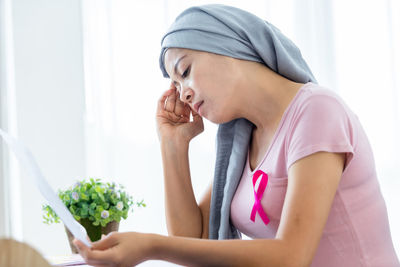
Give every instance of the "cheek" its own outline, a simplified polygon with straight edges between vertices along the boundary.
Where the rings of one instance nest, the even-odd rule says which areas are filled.
[[[212,101],[208,101],[208,103],[206,111],[204,115],[206,119],[214,123],[219,124],[225,123],[230,121],[236,118],[232,111],[232,109],[229,104],[225,101],[216,101],[210,100]]]
[[[192,78],[190,79],[188,79],[185,84],[187,87],[191,88],[195,88],[196,84],[196,80]]]
[[[194,90],[197,95],[197,99],[205,100],[207,104],[204,111],[204,118],[214,123],[218,124],[228,122],[235,118],[232,112],[232,108],[230,104],[232,88],[231,77],[220,77],[218,72],[213,71],[211,70],[204,70],[200,72],[192,72],[192,74],[196,74],[191,77],[190,82],[189,79],[187,85]]]

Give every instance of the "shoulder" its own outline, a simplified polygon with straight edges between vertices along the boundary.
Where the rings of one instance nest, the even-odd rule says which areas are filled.
[[[312,83],[307,83],[298,94],[288,114],[289,132],[296,130],[298,126],[303,125],[308,128],[318,128],[322,126],[330,128],[335,127],[344,127],[351,131],[352,124],[358,120],[357,117],[347,105],[341,97],[333,91],[325,87]]]
[[[285,136],[285,144],[287,157],[289,166],[297,160],[313,153],[321,151],[337,153],[352,153],[355,139],[355,131],[354,120],[355,116],[340,97],[334,92],[317,85],[312,84],[302,89],[301,93],[296,100],[289,116],[289,124]]]
[[[334,116],[341,116],[348,117],[353,116],[353,114],[341,97],[331,90],[313,83],[309,83],[303,90],[301,95],[300,95],[295,108],[293,112],[294,117],[298,118],[303,116],[312,117],[316,119],[321,118],[327,119]]]

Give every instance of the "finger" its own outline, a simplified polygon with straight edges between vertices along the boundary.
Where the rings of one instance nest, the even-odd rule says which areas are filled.
[[[195,115],[194,117],[193,115],[193,123],[200,126],[202,130],[203,128],[204,130],[204,127],[203,118],[199,115]]]
[[[164,110],[167,97],[174,92],[175,89],[169,88],[171,89],[166,90],[159,99],[158,101],[157,110]]]
[[[175,108],[176,98],[176,88],[169,96],[168,94],[166,101],[165,99],[165,104],[164,109],[168,111],[173,112]]]
[[[202,118],[200,114],[198,113],[193,109],[191,109],[192,117],[193,117],[193,121],[197,121],[201,120],[202,122]]]
[[[73,243],[76,247],[77,248],[79,253],[88,264],[93,265],[107,265],[113,261],[113,256],[114,258],[113,251],[111,250],[93,250],[88,247],[85,245],[80,241],[76,239],[74,239]]]
[[[113,249],[110,249],[106,250],[91,250],[86,254],[86,258],[85,259],[88,264],[93,265],[108,265],[113,264],[113,266],[115,265],[116,261],[117,253],[119,253],[115,250]]]
[[[174,113],[170,112],[166,112],[168,113],[164,115],[164,118],[168,119],[171,123],[177,123],[188,122],[189,117],[185,117],[182,115],[178,115]]]
[[[158,119],[161,118],[166,120],[170,122],[171,123],[180,123],[187,122],[189,121],[189,117],[179,116],[172,112],[164,111],[158,111],[156,115],[157,120]]]
[[[73,242],[74,246],[78,249],[79,252],[83,258],[85,254],[86,256],[86,253],[91,249],[84,244],[84,243],[77,239],[74,239]]]
[[[77,249],[79,253],[83,258],[85,261],[86,263],[87,261],[87,256],[90,250],[90,248],[88,247],[80,241],[76,239],[74,239],[73,242],[74,245]]]
[[[92,243],[92,249],[97,250],[105,250],[110,248],[118,244],[117,238],[114,237],[116,236],[112,234],[110,235],[106,235],[108,236],[102,235],[105,237],[100,240]]]
[[[174,113],[175,113],[179,116],[185,116],[187,112],[185,114],[185,103],[181,101],[179,92],[177,91],[176,97],[175,108]]]
[[[88,263],[86,264],[90,264],[91,265],[90,266],[97,267],[108,267],[112,266],[112,265],[105,263],[91,263],[93,264]],[[85,266],[89,266],[89,265],[83,265]]]
[[[187,103],[185,103],[182,110],[182,114],[180,115],[181,117],[180,122],[190,122],[190,118],[191,108]]]

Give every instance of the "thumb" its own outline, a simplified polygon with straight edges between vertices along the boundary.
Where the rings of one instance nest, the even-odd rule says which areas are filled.
[[[204,127],[203,123],[203,119],[198,113],[192,112],[193,122],[194,123],[201,126],[202,128]]]
[[[192,117],[193,117],[193,121],[197,122],[202,121],[202,118],[200,114],[198,113],[193,109],[191,109]]]
[[[98,241],[92,243],[92,248],[95,250],[105,250],[110,248],[118,244],[118,240],[115,236],[114,234],[109,235],[105,236],[106,235],[102,235],[102,239]]]
[[[73,244],[80,250],[87,249],[87,246],[81,241],[75,238],[73,240]]]

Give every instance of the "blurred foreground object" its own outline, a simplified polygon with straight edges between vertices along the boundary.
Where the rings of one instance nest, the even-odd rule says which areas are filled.
[[[0,239],[0,267],[50,267],[50,264],[33,248],[25,243],[20,242],[10,239]]]

